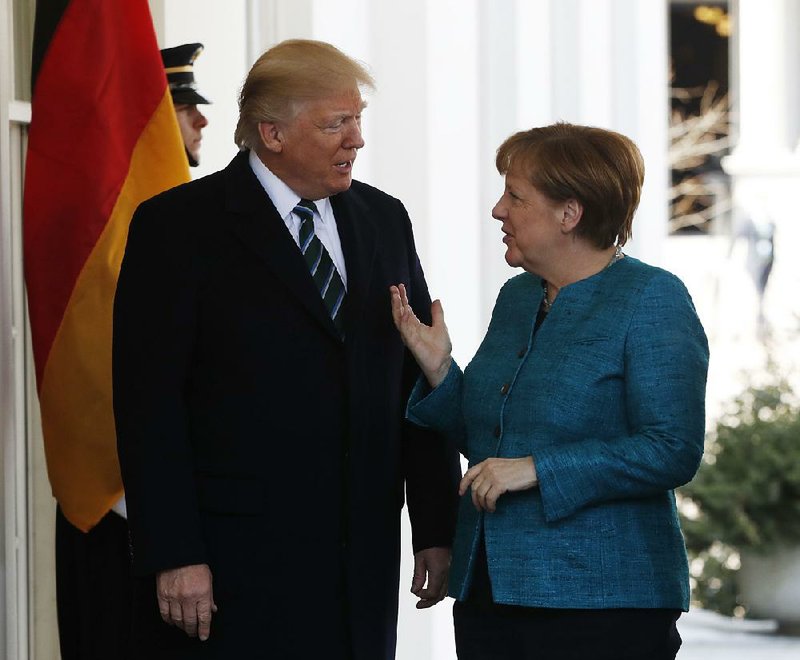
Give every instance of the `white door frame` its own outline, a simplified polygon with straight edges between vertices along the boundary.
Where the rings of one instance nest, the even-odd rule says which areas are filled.
[[[22,152],[26,126],[30,119],[30,104],[15,100],[14,38],[12,32],[13,20],[11,0],[0,0],[0,132],[0,467],[2,512],[3,518],[0,551],[0,584],[5,597],[0,603],[0,645],[7,658],[29,659],[28,524],[28,492],[26,431],[25,326],[21,238]]]

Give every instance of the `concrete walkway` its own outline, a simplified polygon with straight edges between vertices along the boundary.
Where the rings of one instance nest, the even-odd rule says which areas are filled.
[[[678,629],[684,641],[676,660],[800,660],[800,637],[789,637],[776,634],[774,621],[751,621],[732,619],[710,612],[698,610],[683,615],[678,621]]]

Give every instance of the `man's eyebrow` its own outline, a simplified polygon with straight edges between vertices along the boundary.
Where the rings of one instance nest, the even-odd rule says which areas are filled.
[[[349,110],[344,110],[332,113],[328,118],[329,121],[344,119],[353,116],[353,112]],[[360,114],[366,107],[366,102],[363,102],[357,114]]]

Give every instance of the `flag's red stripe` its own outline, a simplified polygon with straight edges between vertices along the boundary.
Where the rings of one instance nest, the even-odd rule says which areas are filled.
[[[107,221],[128,171],[132,150],[163,96],[166,81],[146,0],[71,0],[54,34],[39,72],[34,92],[26,174],[25,207],[25,262],[34,351],[39,382],[51,347],[76,279]]]

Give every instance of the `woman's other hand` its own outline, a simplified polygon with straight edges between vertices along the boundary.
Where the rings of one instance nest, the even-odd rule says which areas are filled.
[[[464,475],[459,486],[459,496],[463,495],[471,486],[471,495],[474,506],[479,510],[494,512],[498,498],[506,492],[522,491],[532,488],[538,484],[536,469],[532,456],[511,459],[503,458],[490,458],[471,467]]]
[[[452,346],[444,319],[442,306],[439,300],[432,301],[431,309],[432,325],[428,326],[419,321],[408,301],[406,290],[403,284],[390,287],[393,320],[405,344],[411,352],[431,387],[435,388],[444,380],[452,361],[451,354]]]

